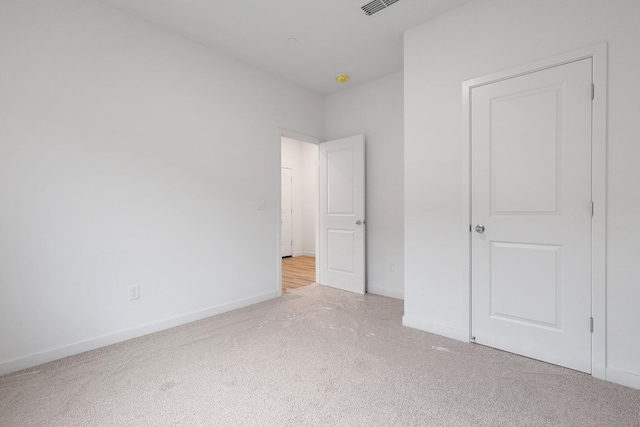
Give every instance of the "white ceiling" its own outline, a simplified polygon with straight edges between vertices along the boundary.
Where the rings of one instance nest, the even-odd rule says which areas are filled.
[[[403,34],[405,30],[431,19],[470,0],[402,0],[371,16],[365,16],[360,7],[371,0],[109,0],[99,0],[122,11],[143,19],[251,65],[301,85],[321,94],[328,94],[402,70],[403,66]],[[342,85],[334,81],[337,74],[350,74],[350,82]],[[288,42],[292,37],[299,41],[295,44]]]

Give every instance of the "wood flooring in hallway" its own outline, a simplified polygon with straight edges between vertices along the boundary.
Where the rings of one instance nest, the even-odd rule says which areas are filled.
[[[316,275],[315,268],[315,258],[307,256],[298,256],[294,257],[282,258],[282,284],[283,294],[287,292],[287,289],[297,288],[309,285],[315,282]]]

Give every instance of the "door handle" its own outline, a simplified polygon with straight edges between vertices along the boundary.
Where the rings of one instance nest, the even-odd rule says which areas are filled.
[[[475,231],[479,233],[484,233],[485,229],[485,226],[481,224],[477,224],[475,228]]]
[[[354,223],[357,225],[362,225],[364,222],[362,220],[358,220]]]

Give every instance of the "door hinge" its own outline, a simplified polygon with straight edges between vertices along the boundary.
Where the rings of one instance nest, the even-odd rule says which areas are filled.
[[[590,319],[590,332],[593,333],[594,331],[594,320],[592,316]]]
[[[594,215],[594,203],[592,200],[590,203],[590,209],[591,217],[595,216]]]
[[[469,232],[473,231],[472,230],[472,226],[473,225],[469,224]]]
[[[595,84],[592,84],[591,89],[591,98],[592,100],[595,99]]]

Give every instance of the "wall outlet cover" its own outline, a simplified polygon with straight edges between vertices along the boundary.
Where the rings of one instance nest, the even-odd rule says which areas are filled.
[[[139,290],[139,285],[129,286],[129,300],[135,300],[139,299],[140,295]]]

